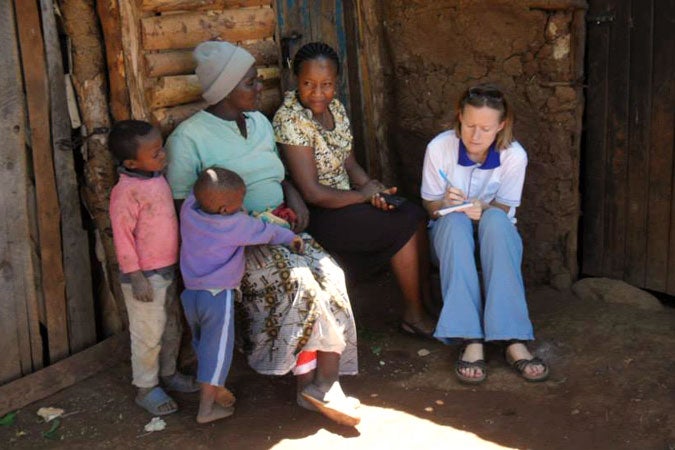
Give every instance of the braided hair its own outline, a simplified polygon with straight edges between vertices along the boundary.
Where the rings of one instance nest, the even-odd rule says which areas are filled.
[[[340,68],[340,63],[338,54],[332,47],[325,43],[321,42],[312,42],[302,46],[295,55],[292,64],[293,72],[295,76],[299,75],[302,63],[306,61],[314,60],[322,58],[325,58],[331,61],[335,64],[337,73],[339,74]]]

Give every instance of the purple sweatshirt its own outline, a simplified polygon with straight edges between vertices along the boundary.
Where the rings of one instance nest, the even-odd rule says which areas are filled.
[[[192,192],[182,205],[180,216],[180,228],[182,240],[180,255],[180,266],[186,288],[196,290],[219,289],[231,289],[239,287],[245,268],[244,247],[248,245],[271,244],[288,244],[296,237],[292,231],[276,225],[265,223],[242,212],[230,215],[207,214],[200,209]]]

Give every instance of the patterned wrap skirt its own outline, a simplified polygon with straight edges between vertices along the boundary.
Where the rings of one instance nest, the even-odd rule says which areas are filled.
[[[354,319],[346,288],[344,273],[336,263],[310,235],[302,232],[301,236],[305,244],[305,253],[301,255],[291,252],[287,247],[279,245],[250,246],[246,248],[246,271],[241,284],[242,295],[237,309],[237,331],[250,366],[259,373],[270,375],[284,375],[294,368],[299,352],[315,350],[340,353],[340,375],[355,375],[358,371],[357,348],[357,336]]]

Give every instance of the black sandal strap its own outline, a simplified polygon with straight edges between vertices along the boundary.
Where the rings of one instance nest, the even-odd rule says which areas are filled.
[[[482,359],[471,362],[458,359],[456,362],[457,369],[467,369],[476,368],[481,370],[485,373],[487,368],[486,361]]]
[[[531,359],[522,359],[515,361],[512,365],[518,372],[523,373],[526,368],[531,365],[540,365],[546,368],[546,365],[543,360],[538,357],[534,357]]]

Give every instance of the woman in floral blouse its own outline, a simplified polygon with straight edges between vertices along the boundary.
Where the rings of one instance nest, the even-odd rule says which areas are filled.
[[[388,188],[377,180],[370,178],[357,162],[352,151],[352,135],[344,107],[334,96],[339,72],[339,58],[331,47],[323,43],[310,43],[300,48],[293,61],[293,69],[298,81],[298,90],[286,92],[284,101],[273,120],[275,135],[293,181],[310,208],[310,219],[308,230],[322,246],[345,263],[347,268],[358,273],[369,272],[389,262],[402,290],[405,306],[400,328],[408,333],[426,337],[432,337],[434,323],[426,313],[423,304],[429,293],[427,243],[424,209],[409,201],[396,207],[388,203],[381,194],[395,194],[396,187]]]

